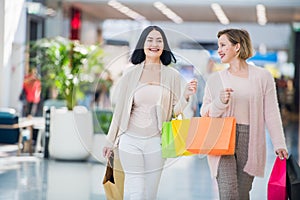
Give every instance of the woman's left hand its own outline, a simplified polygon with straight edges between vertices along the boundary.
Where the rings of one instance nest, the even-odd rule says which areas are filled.
[[[277,149],[276,151],[276,155],[278,155],[281,160],[285,158],[287,159],[288,157],[288,151],[287,153],[286,149]]]
[[[190,96],[196,93],[197,89],[197,85],[198,83],[196,79],[191,80],[187,85],[186,85],[184,93],[184,98],[185,96],[186,100],[188,100]]]

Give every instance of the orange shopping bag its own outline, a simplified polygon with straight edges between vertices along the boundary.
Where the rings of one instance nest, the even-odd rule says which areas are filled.
[[[235,151],[236,133],[236,121],[234,117],[215,118],[211,117],[194,117],[191,119],[189,131],[186,143],[186,149],[192,153],[212,155],[233,155]]]

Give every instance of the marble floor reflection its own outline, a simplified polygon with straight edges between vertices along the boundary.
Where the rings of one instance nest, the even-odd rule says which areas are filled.
[[[72,162],[51,160],[47,160],[37,156],[30,157],[26,156],[14,157],[4,157],[0,158],[0,200],[96,200],[105,199],[104,190],[102,186],[102,180],[106,166],[97,162]],[[158,196],[158,200],[180,200],[184,199],[193,200],[213,200],[218,199],[218,190],[215,180],[210,177],[209,169],[207,163],[206,157],[200,156],[192,156],[190,157],[184,157],[169,160],[163,172],[159,189]],[[267,163],[265,177],[255,179],[251,193],[251,199],[256,200],[267,199],[267,183],[275,158],[272,145],[267,135]],[[298,140],[298,122],[291,122],[285,123],[285,129],[288,148],[291,153],[297,158],[299,149]]]

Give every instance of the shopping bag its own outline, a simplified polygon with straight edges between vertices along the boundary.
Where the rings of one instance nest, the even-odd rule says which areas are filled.
[[[268,200],[287,200],[288,198],[287,194],[286,181],[286,159],[282,160],[277,156],[277,157],[274,163],[272,171],[269,178],[267,190],[267,194]]]
[[[291,154],[287,160],[286,166],[287,168],[287,188],[288,196],[290,200],[299,200],[300,198],[300,168],[297,161],[296,161],[292,155]]]
[[[171,122],[163,122],[162,133],[161,137],[162,155],[163,158],[172,158],[176,157],[176,151],[174,142],[174,138],[172,129],[172,125]]]
[[[236,133],[236,121],[234,117],[215,118],[211,117],[192,117],[190,123],[189,131],[186,143],[186,149],[191,152],[196,154],[217,155],[233,155],[235,151]]]
[[[190,121],[190,119],[173,119],[172,121],[166,122],[163,123],[162,134],[162,157],[165,158],[172,158],[180,156],[185,156],[192,155],[192,153],[187,151],[185,148],[186,148],[186,140],[188,133]]]
[[[186,150],[186,141],[188,134],[190,123],[190,119],[185,119],[181,120],[173,120],[171,121],[175,147],[176,152],[176,156],[185,156],[192,155],[192,153]]]
[[[124,186],[124,174],[120,161],[120,159],[113,156],[109,159],[106,169],[105,175],[103,179],[103,185],[106,197],[107,200],[123,200]]]

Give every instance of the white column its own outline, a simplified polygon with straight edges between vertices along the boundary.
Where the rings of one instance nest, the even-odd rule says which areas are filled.
[[[84,44],[91,45],[96,44],[97,40],[97,32],[98,24],[97,24],[92,21],[83,19],[82,21],[80,35],[80,41]]]
[[[24,72],[25,58],[26,27],[26,17],[25,0],[4,0],[0,2],[0,45],[0,55],[0,106],[7,107],[13,107],[17,109],[19,108],[18,96],[21,90]]]
[[[5,1],[0,1],[0,44],[4,44],[4,45],[0,45],[0,106],[3,106],[5,101],[5,81],[7,80],[4,80],[6,75],[4,73],[4,52],[5,46],[4,41],[4,32],[5,12],[4,14],[5,6]]]

